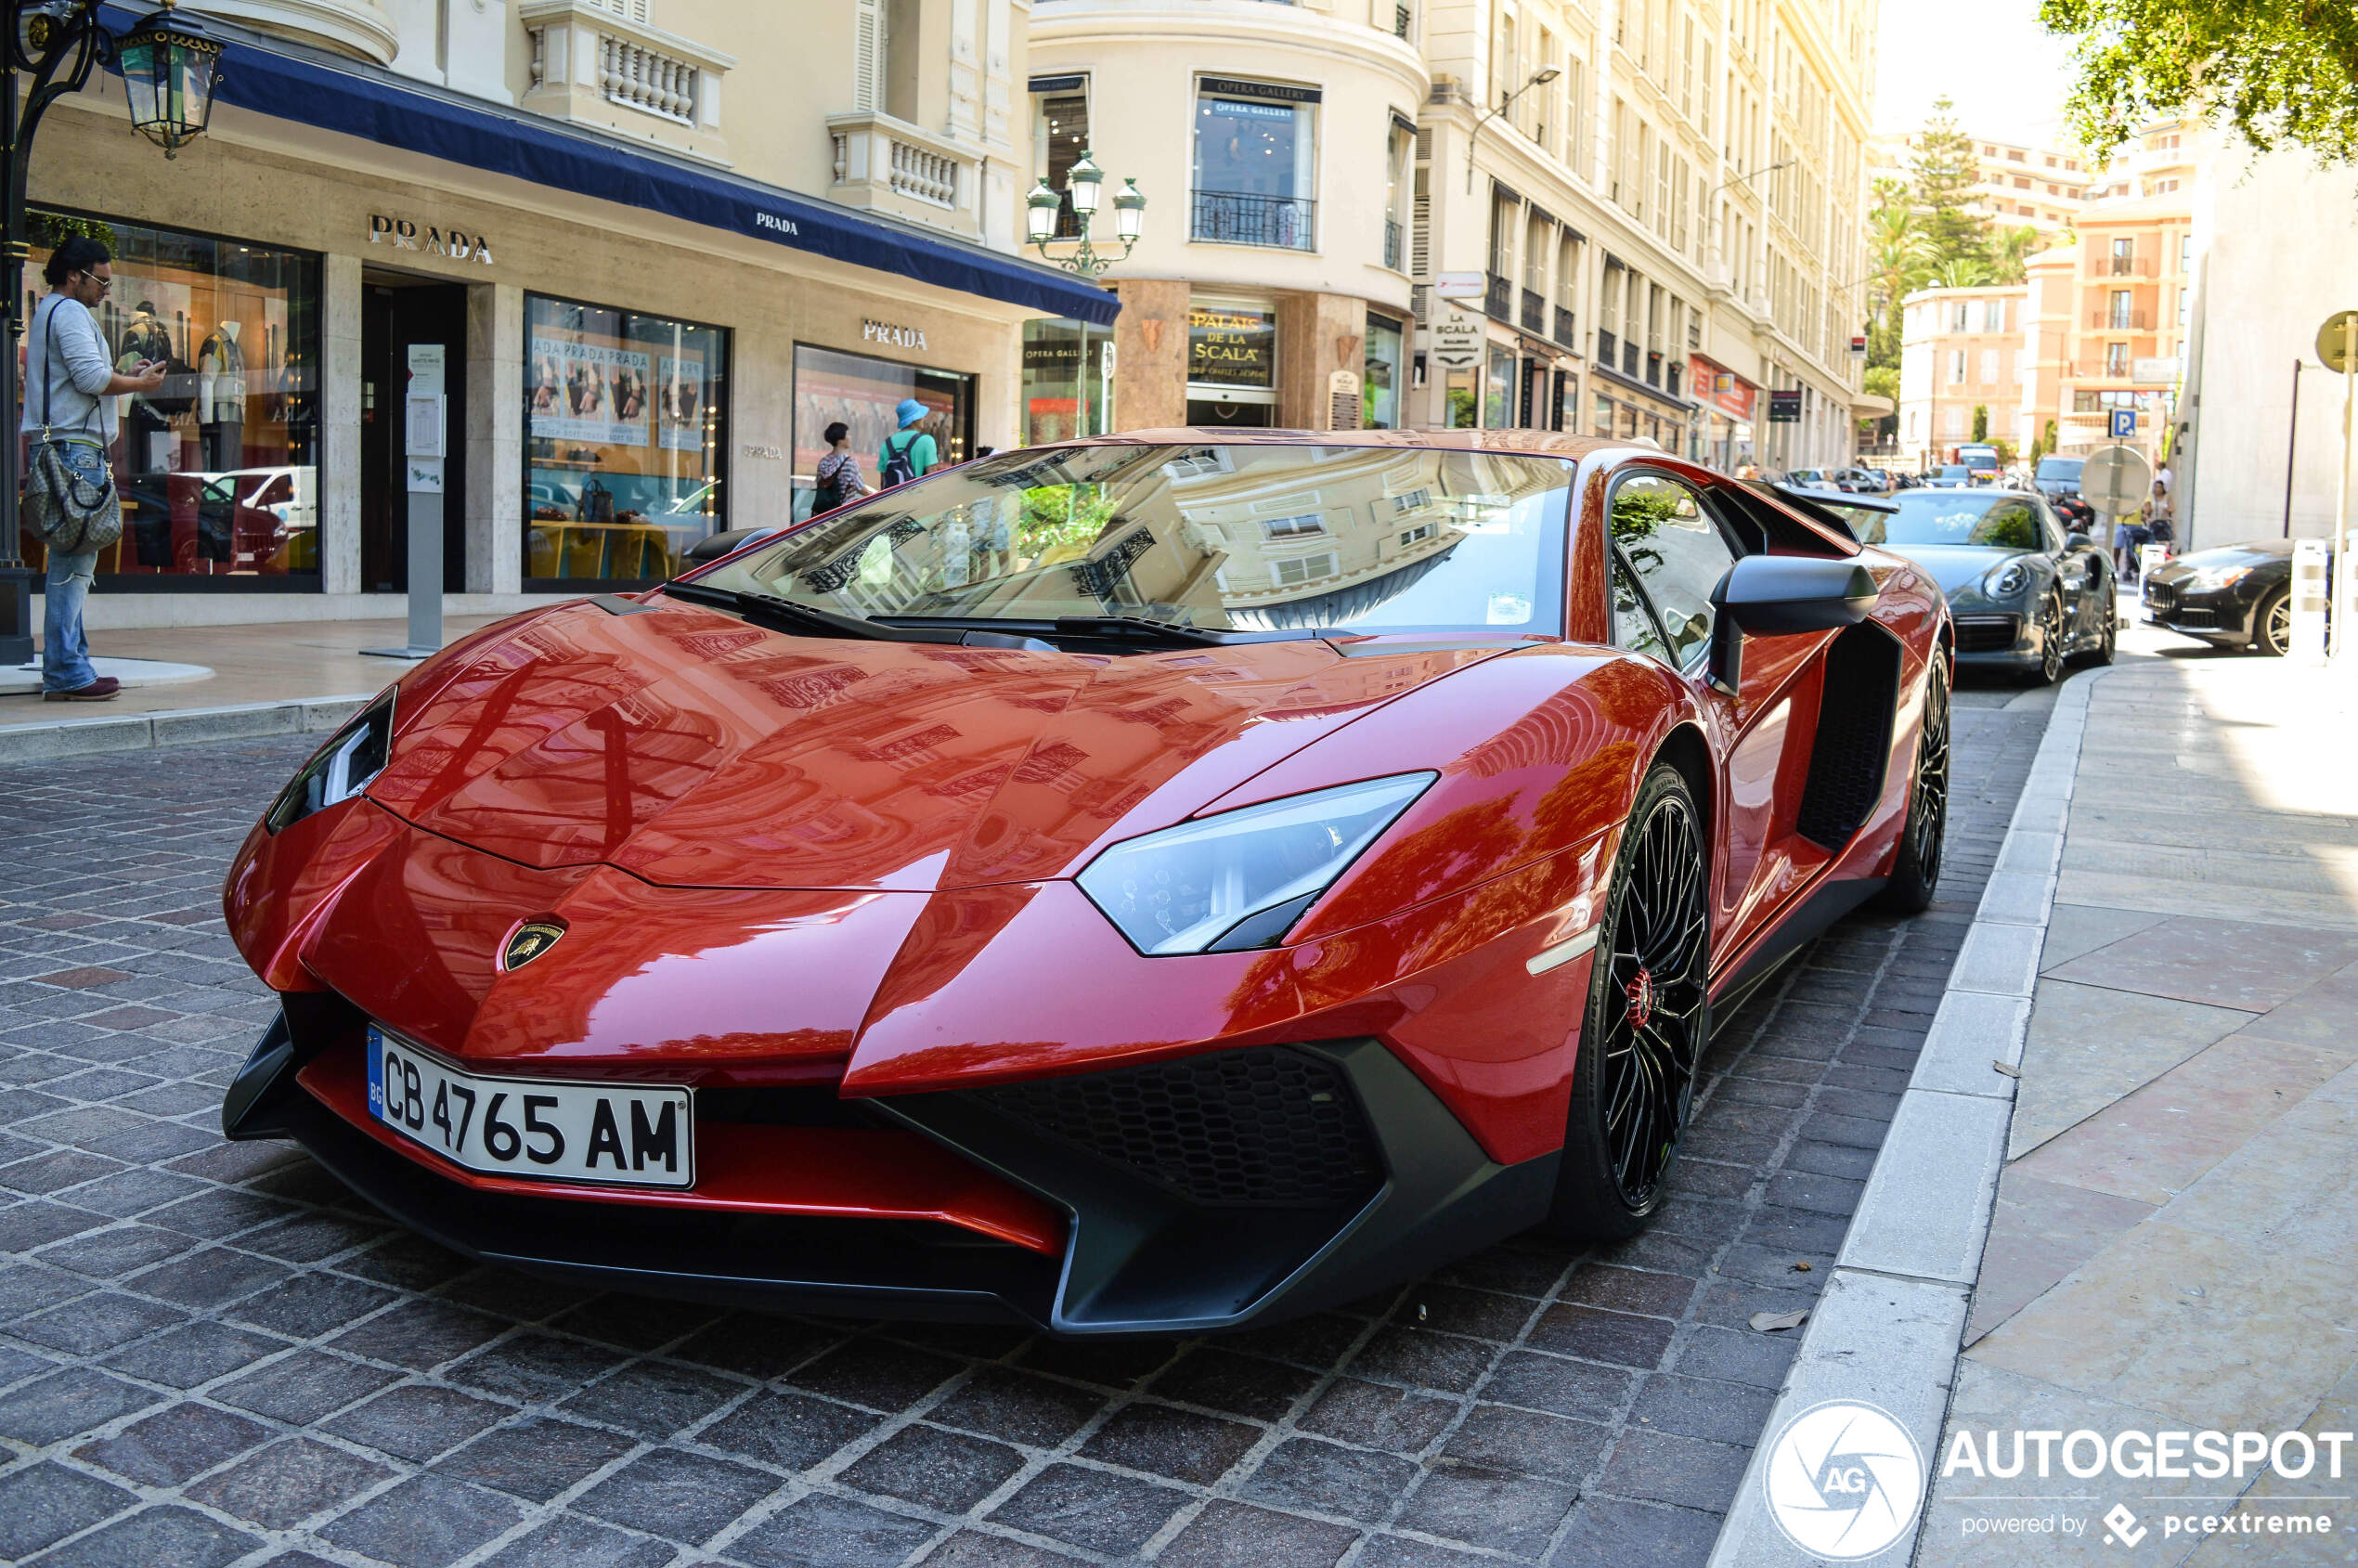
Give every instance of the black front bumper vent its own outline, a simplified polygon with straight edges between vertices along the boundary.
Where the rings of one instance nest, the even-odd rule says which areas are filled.
[[[1326,1061],[1283,1048],[1261,1048],[997,1087],[974,1096],[1005,1119],[1125,1168],[1194,1204],[1223,1208],[1320,1208],[1363,1201],[1382,1183],[1383,1169],[1369,1125],[1344,1074]]]

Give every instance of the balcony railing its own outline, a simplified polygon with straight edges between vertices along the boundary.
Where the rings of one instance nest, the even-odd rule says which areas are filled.
[[[554,118],[615,126],[609,106],[621,108],[666,124],[646,130],[659,144],[711,160],[726,157],[719,136],[720,81],[735,63],[734,58],[617,13],[590,0],[527,0],[517,10],[529,47],[524,106]]]
[[[1385,223],[1383,248],[1383,266],[1394,271],[1403,270],[1404,257],[1404,228],[1398,221],[1388,218]]]
[[[1599,330],[1597,341],[1597,359],[1600,364],[1609,368],[1617,368],[1619,352],[1618,340],[1615,334],[1608,330]]]
[[[2091,313],[2090,325],[2092,330],[2125,331],[2148,330],[2150,313],[2142,309],[2120,310],[2100,309]]]
[[[1507,278],[1494,272],[1486,274],[1484,313],[1493,318],[1507,322],[1512,318],[1512,286]]]
[[[1542,293],[1526,288],[1522,292],[1519,324],[1522,330],[1535,335],[1545,334],[1547,303]]]
[[[1634,341],[1625,341],[1622,344],[1622,361],[1620,369],[1623,374],[1634,378],[1639,374],[1640,363],[1640,345]]]
[[[1431,309],[1431,284],[1414,284],[1411,291],[1412,315],[1417,325],[1422,326],[1429,323]]]
[[[827,116],[825,123],[831,139],[832,197],[847,204],[884,212],[973,236],[978,233],[979,154],[959,144],[883,114],[864,111]]]
[[[1409,5],[1400,4],[1395,6],[1393,29],[1395,36],[1405,41],[1410,37],[1412,23],[1412,12]]]
[[[1560,305],[1553,310],[1553,340],[1559,344],[1576,353],[1580,347],[1575,313]]]
[[[1249,192],[1195,191],[1190,239],[1197,240],[1310,251],[1315,250],[1315,200]]]

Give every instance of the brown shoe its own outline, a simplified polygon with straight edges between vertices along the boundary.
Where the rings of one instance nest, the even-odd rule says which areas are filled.
[[[110,677],[99,677],[85,686],[69,691],[44,690],[44,701],[91,702],[111,700],[119,694],[121,683],[118,679]]]

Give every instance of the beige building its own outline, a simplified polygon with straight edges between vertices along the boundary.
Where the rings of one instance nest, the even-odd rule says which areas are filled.
[[[2192,190],[2183,187],[2143,200],[2094,203],[2080,215],[2078,243],[2030,257],[2023,347],[2028,364],[2018,444],[2055,425],[2058,448],[2065,455],[2079,454],[2115,440],[2115,420],[2125,412],[2133,427],[2125,439],[2154,456],[2175,415],[2198,274]]]
[[[756,6],[734,0],[206,0],[190,6],[228,45],[211,132],[169,162],[125,131],[120,84],[105,75],[50,113],[32,162],[34,265],[68,232],[97,233],[114,249],[116,286],[99,318],[120,356],[164,358],[173,369],[162,393],[123,399],[114,461],[128,506],[123,541],[100,560],[95,626],[398,615],[418,530],[437,531],[454,612],[517,607],[542,594],[642,584],[670,573],[686,546],[710,530],[787,519],[838,420],[875,477],[876,447],[911,398],[943,462],[1017,441],[1024,322],[1056,317],[1111,319],[1116,301],[1017,250],[1030,145],[1026,7],[1013,0],[852,0]]]
[[[1113,184],[1134,176],[1150,201],[1145,240],[1108,277],[1125,307],[1109,343],[1071,324],[1031,327],[1025,396],[1035,438],[1056,434],[1061,421],[1422,425],[1609,431],[1724,462],[1816,467],[1848,457],[1854,412],[1877,406],[1858,391],[1863,119],[1874,69],[1871,6],[1687,0],[1494,0],[1481,6],[1362,0],[1294,7],[1235,0],[1037,0],[1030,35],[1036,168],[1056,188],[1083,143]],[[1770,389],[1790,415],[1771,422]]]
[[[1974,137],[1976,181],[1968,210],[2000,227],[2033,227],[2048,240],[2070,229],[2081,207],[2094,194],[2088,164],[2078,151]],[[1870,185],[1881,179],[1912,183],[1917,133],[1886,131],[1870,138]]]
[[[1922,290],[1903,300],[1898,437],[1902,467],[1925,469],[1957,461],[1957,447],[1974,440],[1977,421],[1988,438],[2003,439],[2025,450],[2028,439],[2019,434],[2027,366],[2023,332],[2028,288],[2020,285]]]

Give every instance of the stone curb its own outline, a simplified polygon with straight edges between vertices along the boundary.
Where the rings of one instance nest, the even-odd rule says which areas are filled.
[[[1809,1406],[1835,1398],[1860,1401],[1885,1408],[1912,1434],[1928,1467],[1927,1497],[2010,1128],[2016,1081],[1995,1064],[2018,1069],[2027,1037],[2040,956],[2053,903],[2092,684],[2101,669],[2070,679],[2059,693],[2044,737],[1910,1082],[1870,1176],[1842,1249],[1709,1560],[1709,1568],[1802,1568],[1819,1562],[1781,1534],[1767,1508],[1763,1484],[1776,1434]],[[1913,1557],[1918,1533],[1914,1529],[1867,1562],[1906,1563]]]
[[[240,705],[0,726],[0,766],[109,752],[144,749],[158,746],[329,731],[337,728],[377,693],[368,693]]]

